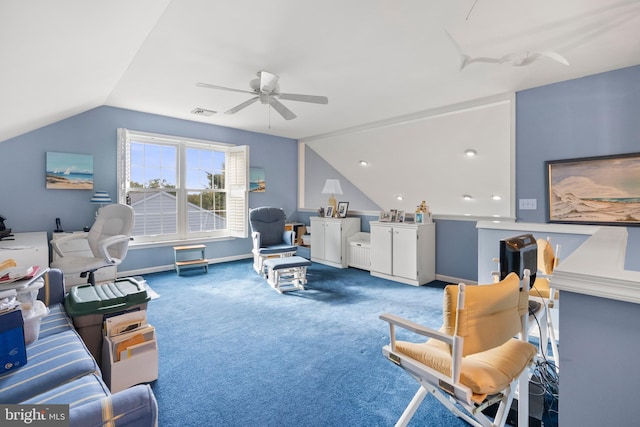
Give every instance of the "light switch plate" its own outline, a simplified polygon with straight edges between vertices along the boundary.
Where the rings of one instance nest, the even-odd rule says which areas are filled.
[[[519,209],[522,210],[536,210],[537,208],[537,199],[519,199]]]

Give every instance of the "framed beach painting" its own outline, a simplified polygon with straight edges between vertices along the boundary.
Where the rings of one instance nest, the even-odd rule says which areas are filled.
[[[265,172],[264,168],[250,167],[250,192],[266,192],[266,183]]]
[[[640,153],[618,155],[549,161],[545,162],[547,174],[548,202],[547,218],[549,222],[607,225],[640,226]]]
[[[89,190],[93,189],[93,155],[66,153],[46,152],[46,189],[66,189]]]

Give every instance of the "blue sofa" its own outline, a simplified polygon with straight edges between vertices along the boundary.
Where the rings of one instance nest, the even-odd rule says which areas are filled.
[[[39,339],[27,346],[27,365],[0,375],[0,403],[11,404],[68,404],[70,425],[79,427],[104,425],[125,426],[157,426],[158,407],[151,388],[147,385],[140,385],[112,394],[102,379],[98,365],[75,330],[72,322],[65,312],[63,304],[64,296],[63,273],[59,270],[51,269],[45,277],[45,286],[39,291],[38,298],[50,308],[49,314],[42,319]]]

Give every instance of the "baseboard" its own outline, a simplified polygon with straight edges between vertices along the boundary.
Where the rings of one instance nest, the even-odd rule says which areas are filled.
[[[449,283],[454,284],[464,283],[466,284],[473,285],[477,285],[478,283],[477,281],[473,281],[468,279],[459,278],[451,276],[436,274],[435,276],[436,280],[438,280]]]
[[[140,276],[146,274],[175,270],[174,264],[164,265],[151,267],[140,269],[129,270],[123,271],[118,271],[118,277]],[[214,264],[220,263],[240,260],[244,259],[253,258],[253,254],[242,254],[233,256],[210,259],[208,259],[209,265]]]

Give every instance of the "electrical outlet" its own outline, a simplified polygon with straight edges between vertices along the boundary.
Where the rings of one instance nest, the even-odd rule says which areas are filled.
[[[519,209],[522,210],[537,210],[537,199],[519,199]]]

